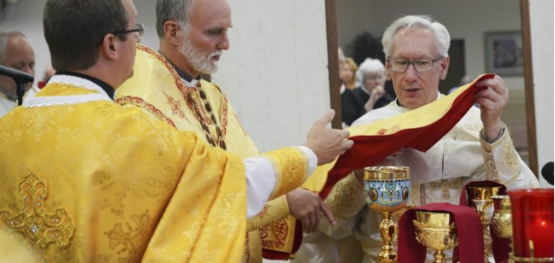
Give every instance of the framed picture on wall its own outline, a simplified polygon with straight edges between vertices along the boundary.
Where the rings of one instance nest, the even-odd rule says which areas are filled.
[[[514,75],[523,75],[523,61],[522,38],[521,31],[509,31],[505,32],[486,32],[485,37],[486,72],[509,76]]]

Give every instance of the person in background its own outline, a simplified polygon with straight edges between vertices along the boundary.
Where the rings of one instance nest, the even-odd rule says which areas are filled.
[[[343,128],[349,127],[352,123],[366,112],[363,106],[360,102],[356,97],[353,90],[347,89],[344,81],[340,77],[341,83],[339,87],[341,96],[341,104],[342,124]],[[338,48],[338,54],[339,72],[340,76],[346,67],[347,63],[343,52],[341,48]]]
[[[357,70],[357,65],[353,59],[348,57],[346,59],[345,57],[345,62],[340,70],[340,78],[343,83],[344,83],[346,88],[352,90],[356,88],[356,82],[355,73]]]
[[[361,86],[354,90],[353,92],[362,105],[364,105],[364,109],[365,113],[374,109],[380,108],[390,103],[394,98],[386,92],[384,88],[386,77],[384,65],[377,59],[367,58],[359,67],[356,73],[357,82],[361,82]]]
[[[0,65],[8,67],[34,76],[35,70],[35,55],[33,47],[29,40],[23,33],[16,31],[0,31]],[[6,76],[0,75],[0,117],[1,117],[17,106],[17,95],[16,91],[17,87],[12,78]],[[26,92],[30,90],[33,83],[28,83],[24,85]]]

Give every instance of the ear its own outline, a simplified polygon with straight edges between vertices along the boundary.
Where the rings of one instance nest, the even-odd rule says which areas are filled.
[[[442,60],[440,66],[441,64],[441,71],[440,78],[441,80],[445,80],[446,77],[448,72],[448,68],[450,63],[450,57],[448,56]]]
[[[115,60],[118,58],[118,54],[119,46],[120,41],[117,41],[116,36],[112,34],[106,34],[101,45],[101,50],[100,55],[105,57],[110,60]]]
[[[179,45],[180,38],[180,33],[182,30],[180,26],[176,22],[172,20],[169,20],[164,23],[163,27],[164,31],[165,40],[175,46]]]

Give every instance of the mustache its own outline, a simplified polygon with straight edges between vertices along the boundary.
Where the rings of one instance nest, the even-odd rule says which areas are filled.
[[[221,56],[223,52],[223,50],[218,50],[211,52],[209,56],[210,57],[217,56]]]

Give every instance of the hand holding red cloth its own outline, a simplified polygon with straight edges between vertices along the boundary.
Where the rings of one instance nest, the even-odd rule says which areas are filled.
[[[459,206],[446,203],[435,203],[408,210],[401,216],[398,227],[399,231],[398,244],[398,263],[416,263],[425,262],[426,256],[426,247],[421,245],[416,239],[413,221],[415,218],[415,211],[426,211],[447,212],[453,215],[456,226],[459,245],[455,247],[455,251],[461,251],[460,262],[465,263],[484,262],[484,244],[482,227],[480,222],[480,218],[474,210],[465,206]]]
[[[510,245],[510,239],[506,238],[502,238],[496,235],[491,226],[490,228],[490,232],[492,239],[492,249],[495,261],[501,263],[509,261]],[[495,182],[486,180],[484,181],[479,181],[471,182],[465,185],[461,194],[460,199],[460,206],[467,206],[472,201],[468,199],[467,195],[467,191],[468,187],[492,187],[499,186],[500,188],[498,195],[506,195],[506,186],[502,184]],[[459,255],[454,255],[455,259]]]
[[[319,195],[324,199],[335,184],[352,171],[375,165],[404,147],[410,147],[423,152],[427,151],[455,126],[474,104],[474,93],[486,88],[474,85],[483,79],[494,78],[495,74],[484,74],[469,84],[460,88],[460,91],[416,109],[391,118],[364,125],[349,128],[352,136],[350,140],[354,141],[353,147],[339,157],[327,175],[325,184]]]

